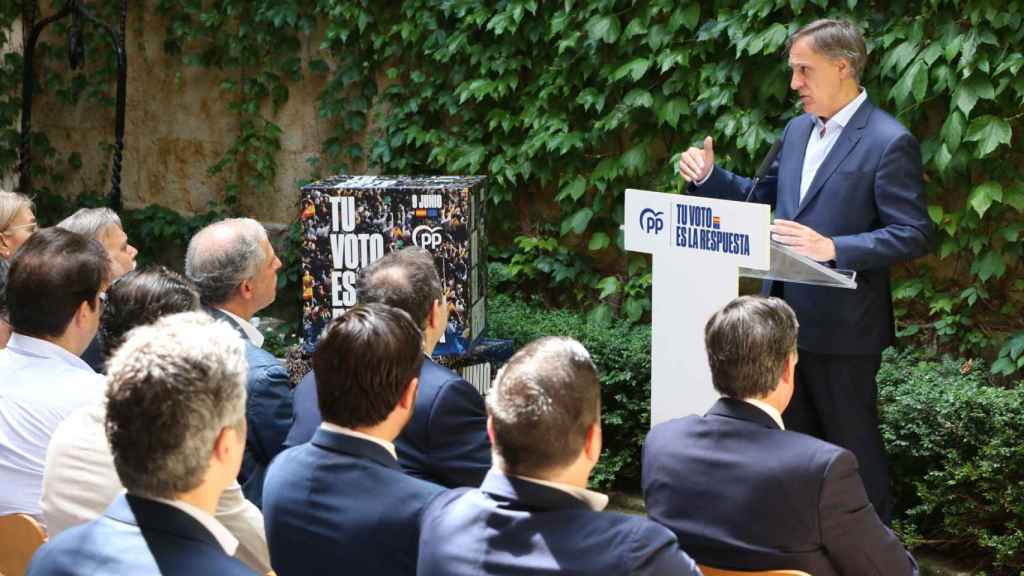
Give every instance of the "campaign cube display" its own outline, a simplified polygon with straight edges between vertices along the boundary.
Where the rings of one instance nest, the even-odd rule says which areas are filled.
[[[449,311],[447,332],[434,351],[435,357],[464,354],[484,331],[486,320],[486,279],[484,211],[483,193],[485,176],[354,176],[340,175],[303,186],[301,194],[303,253],[303,345],[308,352],[313,350],[323,330],[331,319],[356,304],[356,278],[359,270],[387,253],[412,245],[420,246],[433,254]]]

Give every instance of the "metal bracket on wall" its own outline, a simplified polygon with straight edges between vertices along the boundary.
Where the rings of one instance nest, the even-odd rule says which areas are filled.
[[[120,20],[118,30],[99,20],[86,8],[84,0],[67,0],[60,11],[37,22],[38,12],[38,0],[32,0],[27,7],[26,32],[22,93],[21,137],[19,163],[19,190],[25,194],[32,194],[31,171],[31,153],[30,140],[32,107],[35,84],[34,53],[41,34],[47,26],[69,16],[73,17],[68,36],[68,54],[70,67],[77,70],[83,63],[85,54],[82,36],[83,19],[105,32],[115,51],[117,63],[117,85],[115,119],[115,137],[111,173],[111,188],[108,200],[109,207],[119,212],[122,206],[121,178],[124,144],[127,63],[125,45],[125,34],[127,14],[127,0],[121,0]]]

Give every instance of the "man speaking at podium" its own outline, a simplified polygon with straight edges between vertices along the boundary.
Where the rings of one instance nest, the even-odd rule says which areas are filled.
[[[878,424],[876,375],[881,363],[881,351],[894,341],[889,265],[920,256],[929,250],[932,228],[924,200],[921,157],[918,142],[897,120],[871,103],[859,81],[867,59],[864,39],[852,23],[840,20],[818,20],[798,30],[787,40],[792,89],[797,92],[805,113],[791,120],[754,181],[714,165],[713,139],[708,135],[701,148],[691,147],[680,156],[679,169],[694,194],[734,200],[750,199],[773,206],[772,238],[797,252],[832,267],[857,271],[857,290],[766,281],[762,293],[782,297],[795,310],[801,326],[795,395],[783,418],[787,429],[807,433],[851,450],[856,455],[869,498],[883,522],[889,523],[892,511],[887,460]]]

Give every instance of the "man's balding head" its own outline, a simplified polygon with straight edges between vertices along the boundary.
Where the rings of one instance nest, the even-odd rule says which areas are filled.
[[[187,250],[185,265],[186,276],[196,284],[204,305],[219,307],[234,300],[246,299],[253,313],[273,302],[276,292],[276,273],[280,266],[263,226],[255,220],[247,218],[237,218],[224,220],[208,225],[192,237]]]

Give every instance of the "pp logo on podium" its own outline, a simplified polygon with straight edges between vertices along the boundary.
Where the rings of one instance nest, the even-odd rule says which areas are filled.
[[[442,227],[431,227],[427,225],[420,225],[413,230],[412,235],[412,239],[414,244],[422,248],[430,250],[440,247],[442,240]]]
[[[659,212],[650,208],[646,208],[640,212],[640,227],[645,233],[657,235],[664,227],[664,222],[662,217],[665,212]]]

